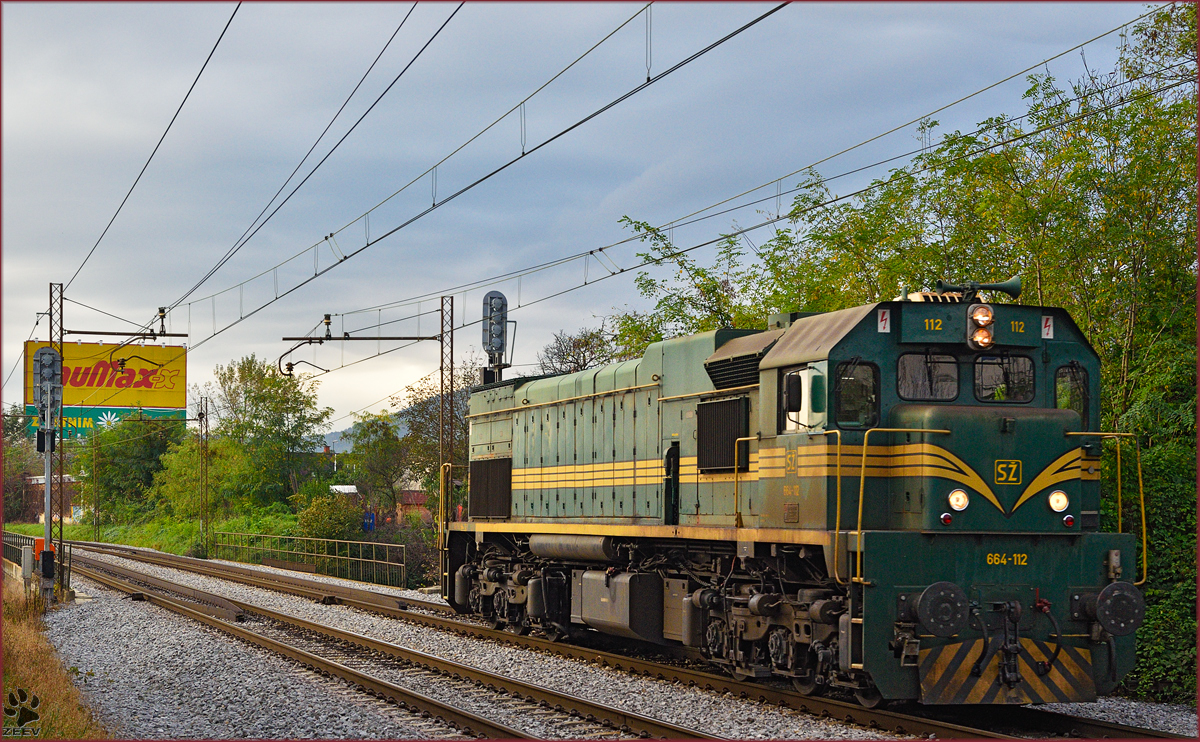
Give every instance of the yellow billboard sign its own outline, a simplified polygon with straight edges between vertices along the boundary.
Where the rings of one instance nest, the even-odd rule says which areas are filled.
[[[181,346],[129,345],[66,342],[63,346],[63,406],[186,409],[186,348]],[[25,404],[33,404],[32,382],[33,378],[32,359],[38,349],[50,346],[48,342],[29,341],[25,345],[24,374]]]

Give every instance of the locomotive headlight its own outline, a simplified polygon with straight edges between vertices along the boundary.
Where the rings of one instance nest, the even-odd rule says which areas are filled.
[[[956,511],[963,511],[969,506],[969,498],[967,492],[961,489],[955,489],[948,495],[948,501],[951,508]]]
[[[1048,502],[1051,509],[1055,512],[1062,512],[1069,506],[1069,499],[1066,493],[1060,490],[1055,490],[1049,495]]]
[[[971,319],[978,326],[983,327],[992,324],[994,320],[994,313],[992,308],[987,305],[977,305],[971,311]]]
[[[978,348],[987,348],[991,346],[993,342],[992,330],[988,327],[980,327],[975,329],[971,336],[972,341]]]

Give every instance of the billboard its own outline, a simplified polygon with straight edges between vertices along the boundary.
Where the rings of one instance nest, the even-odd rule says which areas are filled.
[[[116,344],[67,342],[63,344],[63,426],[66,437],[85,434],[97,426],[111,424],[139,409],[149,417],[186,418],[186,350],[185,346],[131,344],[122,346]],[[25,344],[24,395],[26,414],[36,416],[38,410],[33,406],[32,375],[32,359],[38,349],[49,346],[49,342],[31,341]],[[40,422],[34,418],[31,425],[36,428]]]

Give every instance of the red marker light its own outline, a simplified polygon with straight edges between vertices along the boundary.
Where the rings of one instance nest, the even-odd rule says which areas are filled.
[[[944,513],[940,516],[940,520],[943,525],[950,525],[952,521],[952,514],[948,513]]]
[[[1073,515],[1068,514],[1063,518],[1063,522],[1065,526],[1069,528],[1073,527],[1075,520]]]

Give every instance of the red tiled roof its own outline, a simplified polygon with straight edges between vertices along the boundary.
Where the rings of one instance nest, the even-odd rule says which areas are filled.
[[[428,494],[418,490],[405,490],[400,493],[400,503],[403,505],[423,505],[427,502]]]

